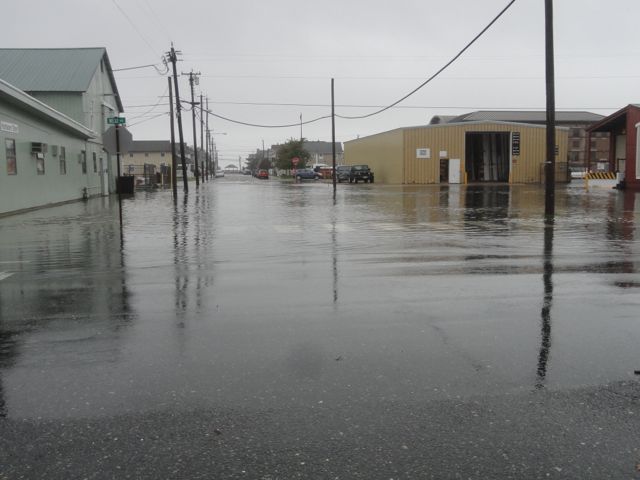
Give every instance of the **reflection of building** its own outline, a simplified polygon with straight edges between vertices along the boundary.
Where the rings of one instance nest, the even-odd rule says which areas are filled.
[[[427,184],[491,182],[504,183],[541,183],[544,179],[544,162],[546,155],[546,127],[542,125],[491,121],[445,123],[398,129],[345,142],[345,163],[350,164],[368,164],[375,173],[376,181],[393,184]],[[566,160],[568,129],[564,127],[556,127],[556,181],[568,181],[568,169]]]
[[[115,157],[104,153],[101,134],[110,126],[106,119],[116,116],[123,110],[108,56],[104,48],[80,48],[76,49],[0,49],[0,164],[0,213],[4,213],[82,198],[87,195],[105,195],[114,191],[116,170]]]
[[[608,157],[603,161],[597,159],[591,163],[592,170],[598,170],[624,173],[625,186],[635,189],[640,189],[640,143],[638,139],[640,135],[640,104],[630,104],[594,125],[587,130],[588,138],[592,138],[597,135],[606,135],[610,140],[611,147]]]
[[[586,146],[587,138],[586,129],[604,118],[602,115],[580,111],[559,111],[555,113],[556,126],[569,127],[567,155],[567,160],[570,167],[577,168],[586,168]],[[431,124],[452,123],[475,121],[494,121],[523,123],[539,125],[546,125],[546,111],[477,111],[457,116],[437,116],[432,118]],[[608,158],[609,142],[607,136],[592,136],[590,143],[591,159]]]

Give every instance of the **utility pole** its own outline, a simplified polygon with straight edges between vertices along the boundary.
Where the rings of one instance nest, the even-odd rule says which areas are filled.
[[[553,21],[553,0],[545,0],[545,42],[546,72],[546,151],[545,174],[545,223],[553,222],[553,218],[555,214],[555,114],[554,60]]]
[[[197,188],[199,185],[199,176],[200,174],[198,162],[197,145],[197,135],[195,113],[195,107],[197,103],[194,98],[195,95],[194,90],[194,85],[199,83],[198,76],[201,72],[195,73],[192,71],[187,74],[183,73],[183,75],[188,75],[191,89],[191,102],[192,109],[193,139],[194,159],[194,163],[196,186]]]
[[[331,82],[331,103],[332,109],[331,113],[332,121],[332,163],[333,171],[332,169],[333,185],[333,197],[335,202],[336,194],[336,185],[337,177],[336,166],[335,129],[335,109],[334,86],[334,80],[332,77]]]
[[[178,123],[179,138],[180,144],[181,163],[183,172],[184,188],[185,193],[188,193],[187,170],[185,162],[185,154],[181,112],[181,108],[178,85],[176,64],[177,60],[177,54],[180,53],[175,51],[172,43],[171,49],[168,55],[173,67],[173,74],[176,98],[176,115]]]
[[[170,102],[170,123],[171,145],[171,176],[172,190],[174,199],[177,199],[177,172],[176,174],[177,161],[175,153],[175,137],[174,120],[173,97],[172,91],[171,76],[167,77],[168,81],[168,85]]]
[[[201,127],[200,131],[201,149],[204,150],[204,141],[205,143],[204,134],[204,115],[203,100],[203,96],[204,95],[200,94],[200,102],[201,116],[200,121]],[[203,179],[208,181],[208,172],[206,160],[206,154],[205,157],[202,161],[203,171],[204,172]]]
[[[207,170],[209,175],[213,178],[215,177],[215,172],[211,172],[210,149],[210,141],[209,118],[209,101],[207,97],[206,103],[207,101],[206,110],[207,115],[206,118],[206,128],[205,126],[206,134],[206,156]]]

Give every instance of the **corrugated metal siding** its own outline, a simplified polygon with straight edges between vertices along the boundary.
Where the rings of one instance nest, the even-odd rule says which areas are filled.
[[[459,158],[461,162],[461,178],[464,179],[466,151],[466,132],[520,132],[520,156],[512,158],[511,173],[511,183],[537,183],[541,181],[542,167],[546,153],[546,137],[545,128],[536,127],[519,124],[483,123],[480,124],[449,124],[426,127],[421,127],[404,130],[405,145],[404,160],[404,166],[405,174],[403,182],[407,184],[422,184],[439,183],[440,165],[440,151],[446,151],[446,158],[451,159]],[[559,154],[555,159],[560,162],[566,162],[567,155],[568,133],[567,129],[557,128],[556,133],[556,143],[559,147]],[[421,148],[429,148],[432,156],[428,159],[417,159],[416,150]]]
[[[80,93],[34,92],[32,96],[56,110],[68,116],[78,122],[90,128],[92,127],[86,123],[86,121],[83,104],[83,95]]]
[[[401,184],[403,181],[403,130],[395,130],[364,138],[345,142],[344,147],[344,156],[345,164],[351,165],[362,164],[367,164],[374,173],[376,183]]]
[[[82,92],[86,91],[102,59],[106,52],[104,48],[82,48],[78,49],[0,49],[0,78],[20,89],[28,92],[49,91],[72,92]]]

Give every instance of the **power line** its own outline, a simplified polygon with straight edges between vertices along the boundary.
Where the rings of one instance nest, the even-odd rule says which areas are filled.
[[[113,72],[127,71],[153,67],[159,75],[166,75],[168,72],[168,66],[165,59],[163,57],[163,64],[165,71],[161,72],[157,65],[158,64],[150,64],[138,66],[122,68],[118,69],[112,69]],[[129,77],[132,78],[157,78],[154,76],[142,76],[140,77]]]
[[[327,115],[316,118],[315,119],[303,122],[297,122],[292,124],[276,125],[272,125],[256,124],[235,120],[214,113],[209,110],[203,110],[209,114],[217,118],[236,124],[253,127],[264,128],[284,128],[297,127],[301,125],[305,125],[315,123],[319,121],[324,119],[331,118],[331,115]]]
[[[127,127],[132,127],[160,117],[168,114],[168,112],[164,112],[159,114],[158,114],[149,118],[147,118],[131,124],[127,124]]]
[[[116,0],[112,0],[112,2],[115,6],[127,20],[134,29],[138,34],[140,37],[155,54],[156,50],[150,43],[138,28],[134,22],[132,20],[121,7],[117,4]]]
[[[414,94],[434,79],[451,65],[483,35],[507,10],[514,4],[516,0],[511,0],[506,7],[502,9],[494,19],[486,26],[461,50],[450,60],[434,74],[413,90],[395,102],[388,106],[374,112],[360,116],[347,116],[335,115],[338,117],[344,119],[362,119],[377,115],[397,105]]]

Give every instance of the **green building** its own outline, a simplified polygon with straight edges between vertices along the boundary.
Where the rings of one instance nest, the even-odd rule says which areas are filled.
[[[81,48],[77,49],[0,49],[0,215],[114,192],[117,167],[115,155],[108,155],[103,148],[103,134],[110,126],[106,119],[118,115],[123,109],[107,53],[104,48]]]

